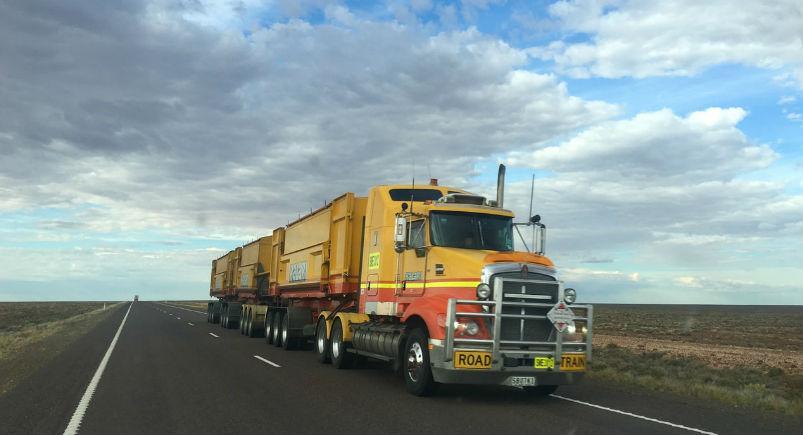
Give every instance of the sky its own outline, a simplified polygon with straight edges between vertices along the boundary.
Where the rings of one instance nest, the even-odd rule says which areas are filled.
[[[371,185],[437,178],[445,184],[493,196],[498,163],[508,165],[506,204],[525,220],[529,206],[531,176],[535,175],[534,208],[548,228],[547,252],[582,301],[628,303],[803,304],[803,4],[798,0],[753,1],[596,1],[394,0],[382,1],[272,0],[87,0],[79,1],[7,0],[0,7],[0,300],[91,300],[207,298],[211,260],[294,219],[348,190],[364,196]]]

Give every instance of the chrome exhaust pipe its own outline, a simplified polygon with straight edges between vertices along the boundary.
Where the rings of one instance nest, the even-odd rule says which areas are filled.
[[[497,207],[503,208],[504,204],[504,194],[505,172],[506,169],[504,164],[500,164],[499,166],[497,182],[497,194],[496,199]]]

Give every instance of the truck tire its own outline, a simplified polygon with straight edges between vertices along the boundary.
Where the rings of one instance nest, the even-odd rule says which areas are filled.
[[[247,316],[248,315],[243,312],[241,312],[239,323],[239,330],[241,335],[245,335],[245,329],[247,326]],[[248,311],[246,310],[242,310],[246,312]]]
[[[558,385],[540,385],[536,386],[528,387],[523,387],[525,392],[530,395],[540,397],[549,395],[553,393],[558,389]]]
[[[272,324],[272,336],[273,334],[272,344],[277,347],[279,347],[282,345],[281,338],[281,323],[284,316],[282,310],[276,310],[273,315]]]
[[[208,303],[207,308],[207,323],[211,323],[212,315],[212,304],[210,303]]]
[[[252,313],[250,308],[244,311],[244,319],[242,320],[243,324],[243,328],[242,333],[244,335],[248,335],[248,331],[250,327],[251,317]]]
[[[275,312],[271,310],[266,311],[265,323],[264,321],[265,327],[265,336],[266,340],[265,340],[267,344],[273,344],[273,327],[272,323]]]
[[[333,366],[338,369],[346,369],[352,367],[354,362],[354,354],[347,351],[347,343],[343,339],[343,327],[340,319],[336,319],[333,325],[331,341],[331,358]]]
[[[326,336],[326,321],[322,318],[318,323],[316,330],[315,344],[314,348],[316,352],[317,358],[320,363],[326,364],[331,362],[330,352],[331,350],[331,341]]]
[[[252,338],[261,337],[262,333],[262,330],[254,312],[251,312],[250,315],[246,335]]]
[[[428,396],[435,392],[438,384],[434,380],[432,375],[428,345],[428,339],[426,331],[420,327],[412,330],[408,337],[403,356],[403,373],[407,391],[416,396]]]
[[[281,340],[282,344],[281,347],[285,350],[291,350],[295,348],[295,340],[290,334],[290,317],[288,312],[282,317],[281,328]]]
[[[245,327],[244,330],[244,334],[248,337],[252,337],[256,336],[253,333],[254,329],[253,324],[253,312],[250,310],[248,310]]]

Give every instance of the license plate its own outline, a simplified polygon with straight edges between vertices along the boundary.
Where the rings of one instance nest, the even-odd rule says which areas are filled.
[[[511,386],[517,387],[532,386],[536,386],[536,377],[521,377],[515,376],[508,378],[508,384]]]
[[[477,369],[484,370],[491,369],[492,357],[490,352],[468,351],[455,351],[453,356],[454,366],[457,369]]]
[[[554,357],[551,356],[547,357],[536,357],[534,360],[534,368],[539,369],[547,369],[552,370],[555,366],[555,362]]]
[[[560,369],[562,371],[586,371],[586,354],[562,354]]]

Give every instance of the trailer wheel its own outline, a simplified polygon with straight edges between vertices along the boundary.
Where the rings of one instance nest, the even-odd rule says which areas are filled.
[[[253,311],[249,309],[248,312],[246,320],[246,325],[244,331],[244,335],[248,336],[249,337],[254,337],[255,335],[253,333],[254,329],[253,324]]]
[[[243,313],[248,310],[244,309],[241,309],[241,313],[240,318],[238,324],[240,334],[243,335],[245,334],[246,323],[247,321],[247,316]]]
[[[211,323],[212,321],[212,305],[213,304],[209,303],[207,305],[207,323]]]
[[[536,386],[528,387],[523,387],[525,392],[530,395],[538,397],[547,396],[553,393],[558,389],[558,385],[540,385]]]
[[[221,307],[220,322],[220,326],[225,329],[227,328],[226,323],[227,325],[228,317],[227,308],[228,307],[225,306]]]
[[[265,340],[267,344],[273,344],[273,327],[272,323],[275,312],[269,309],[266,313],[265,322],[264,321],[265,329],[265,336],[266,340]]]
[[[290,335],[290,331],[289,322],[290,318],[289,312],[282,316],[281,329],[281,336],[282,348],[285,350],[290,350],[295,348],[295,341]]]
[[[354,358],[354,354],[347,351],[347,343],[343,339],[343,327],[340,319],[336,319],[333,327],[331,341],[331,358],[333,366],[338,369],[343,369],[350,368],[353,364]]]
[[[318,323],[316,330],[315,345],[315,349],[318,361],[324,364],[331,362],[330,356],[331,346],[331,341],[326,336],[326,323],[325,319],[321,319]]]
[[[281,338],[281,323],[284,316],[282,310],[276,310],[273,315],[272,324],[272,332],[273,338],[272,342],[274,346],[279,347],[282,345]]]
[[[210,312],[210,321],[213,325],[214,324],[219,322],[219,314],[217,311],[217,306],[219,302],[215,301],[211,303]]]
[[[430,362],[430,357],[428,347],[428,339],[426,331],[420,328],[415,328],[408,337],[403,356],[404,360],[404,374],[406,387],[407,391],[416,396],[426,396],[430,395],[434,392],[438,385],[433,379]]]

